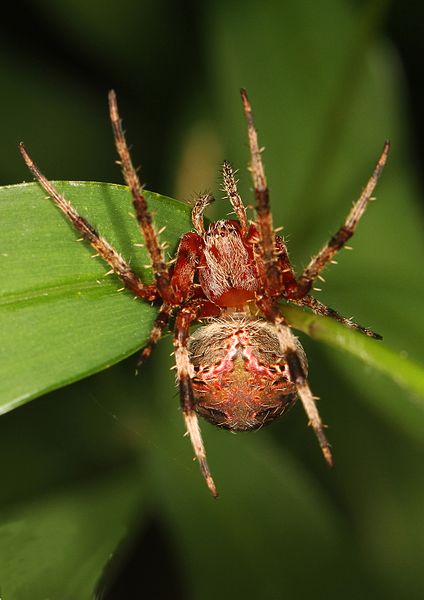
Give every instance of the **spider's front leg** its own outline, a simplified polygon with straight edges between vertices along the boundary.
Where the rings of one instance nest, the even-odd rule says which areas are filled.
[[[303,298],[310,290],[314,281],[329,262],[331,262],[334,256],[346,243],[353,235],[359,222],[369,203],[380,176],[386,163],[391,144],[386,140],[381,154],[370,177],[359,198],[354,204],[344,223],[315,257],[313,257],[309,264],[304,270],[297,283],[298,288],[296,294],[298,299]]]
[[[254,125],[251,107],[245,90],[241,90],[242,99],[248,128],[248,137],[251,156],[250,167],[257,204],[256,208],[258,229],[260,237],[260,251],[259,272],[262,284],[270,296],[280,295],[296,304],[309,307],[314,313],[332,318],[347,326],[375,339],[381,339],[380,335],[367,328],[357,324],[308,295],[316,278],[320,278],[320,273],[353,234],[370,200],[375,187],[387,160],[390,144],[386,142],[372,174],[359,198],[350,212],[343,225],[318,254],[311,261],[297,281],[283,238],[275,236],[270,209],[269,195],[256,129]]]
[[[251,163],[250,167],[257,204],[256,209],[259,234],[260,238],[259,251],[257,258],[258,269],[261,276],[261,289],[257,302],[259,307],[267,319],[275,325],[282,353],[286,358],[291,379],[294,383],[310,423],[314,430],[327,463],[331,466],[333,462],[331,451],[324,432],[324,427],[306,377],[305,370],[298,352],[296,340],[279,309],[277,297],[283,295],[285,289],[297,290],[297,284],[284,241],[280,238],[276,238],[270,209],[269,194],[256,131],[254,124],[250,103],[245,90],[241,90],[241,94],[248,128],[248,137],[251,156]]]
[[[158,293],[164,302],[156,318],[147,343],[140,354],[138,361],[138,367],[149,357],[152,351],[168,324],[173,308],[180,304],[186,290],[184,286],[190,286],[193,278],[195,257],[192,261],[188,258],[189,269],[185,269],[185,277],[172,278],[172,270],[167,264],[164,257],[163,247],[160,243],[158,235],[154,228],[152,216],[149,210],[137,172],[133,164],[124,133],[118,109],[116,94],[112,89],[109,93],[109,112],[117,150],[124,179],[131,191],[135,213],[145,241],[146,247],[150,257]],[[185,242],[184,237],[180,245],[180,255],[184,253]],[[174,273],[180,273],[181,269],[174,269]]]
[[[260,240],[261,267],[259,273],[263,284],[266,285],[269,295],[275,295],[281,293],[282,283],[282,275],[279,262],[279,251],[276,247],[272,216],[270,208],[269,191],[261,156],[261,150],[259,146],[257,132],[254,124],[252,111],[246,90],[242,89],[241,95],[248,131],[248,139],[251,157],[250,168],[256,201],[257,222]],[[287,253],[283,240],[281,240],[284,247],[284,251]]]
[[[133,199],[133,204],[138,222],[144,237],[147,249],[152,262],[152,268],[155,278],[158,291],[160,295],[166,304],[174,305],[178,303],[175,298],[171,284],[169,269],[164,258],[163,250],[154,227],[152,217],[149,210],[137,172],[133,165],[127,144],[118,110],[117,101],[115,92],[112,89],[109,93],[109,105],[110,117],[115,140],[116,149],[120,158],[120,163],[125,181],[130,189]]]
[[[382,339],[382,336],[367,328],[357,324],[310,296],[309,293],[315,280],[321,278],[320,274],[329,262],[334,262],[333,258],[338,251],[344,247],[346,243],[353,235],[359,222],[371,199],[373,192],[387,160],[390,144],[386,142],[371,176],[357,201],[355,202],[344,223],[317,255],[313,257],[297,281],[291,281],[284,294],[285,298],[296,304],[309,307],[315,314],[327,316],[374,339]],[[287,258],[287,263],[290,264]]]

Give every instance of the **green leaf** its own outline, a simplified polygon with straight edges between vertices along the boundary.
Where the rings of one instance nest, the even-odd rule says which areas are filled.
[[[0,408],[4,413],[35,397],[114,364],[138,350],[147,339],[155,312],[147,303],[137,301],[126,291],[116,293],[123,286],[115,275],[105,277],[108,267],[100,258],[90,258],[94,252],[89,243],[77,243],[78,234],[36,183],[0,187],[0,221],[2,227],[0,253],[2,280],[0,307],[1,353],[0,362]],[[143,241],[133,214],[129,192],[125,187],[112,184],[68,182],[56,184],[65,196],[131,264],[148,281],[151,272],[144,267],[148,261],[145,250],[133,246]],[[190,228],[189,208],[168,198],[147,192],[146,196],[158,228],[167,226],[161,240],[169,242],[172,253],[181,234]]]

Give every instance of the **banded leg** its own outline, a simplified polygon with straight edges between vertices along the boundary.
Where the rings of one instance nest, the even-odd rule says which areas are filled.
[[[288,364],[291,380],[295,383],[298,394],[308,418],[310,424],[313,428],[325,459],[329,466],[333,466],[333,459],[329,444],[324,432],[324,425],[319,414],[316,404],[317,398],[313,396],[307,380],[305,370],[298,352],[296,340],[283,316],[280,312],[277,303],[265,300],[260,303],[260,307],[263,311],[266,317],[275,324],[282,352],[286,358]]]
[[[323,304],[313,297],[309,296],[305,296],[299,300],[289,300],[292,302],[301,306],[307,306],[316,314],[329,317],[352,329],[356,330],[365,335],[374,339],[381,340],[382,336],[368,328],[364,327],[341,315],[333,309]]]
[[[224,161],[222,169],[224,188],[230,201],[235,213],[239,220],[241,225],[241,230],[243,237],[246,236],[249,228],[246,216],[246,209],[237,190],[237,183],[235,179],[234,171],[231,165],[228,161]]]
[[[275,235],[270,207],[268,186],[261,157],[261,150],[258,144],[258,138],[253,119],[252,111],[246,90],[242,89],[241,96],[248,129],[248,136],[251,158],[250,169],[251,171],[256,202],[257,221],[259,229],[261,251],[261,255],[264,266],[264,276],[263,286],[268,290],[271,295],[281,292],[282,284],[280,270],[278,264],[278,256],[275,245]]]
[[[105,238],[99,235],[96,231],[75,209],[58,191],[54,185],[44,176],[29,155],[23,143],[21,143],[19,147],[25,162],[34,176],[47,193],[54,203],[63,213],[81,235],[85,239],[89,242],[103,260],[107,262],[122,281],[126,288],[140,298],[145,300],[152,301],[156,299],[158,295],[155,286],[144,284],[120,255],[114,249]]]
[[[172,308],[164,303],[161,307],[154,322],[148,341],[140,353],[137,362],[137,369],[149,358],[155,346],[160,339],[163,332],[166,328],[168,326]]]
[[[109,93],[109,103],[110,117],[116,145],[124,178],[126,183],[130,189],[133,199],[133,203],[137,219],[144,236],[145,241],[152,263],[152,267],[159,292],[164,301],[173,304],[173,296],[168,269],[164,258],[162,249],[156,232],[153,226],[152,217],[149,211],[136,170],[133,165],[125,138],[120,117],[118,112],[117,101],[115,92],[112,89]]]
[[[206,453],[202,438],[197,415],[194,409],[194,398],[192,386],[192,379],[194,376],[194,370],[190,360],[187,344],[189,333],[190,324],[195,320],[201,316],[202,308],[204,304],[206,308],[209,303],[197,302],[194,301],[180,310],[176,318],[174,343],[176,363],[181,405],[186,426],[201,472],[212,495],[216,498],[218,493],[207,462]]]
[[[386,140],[381,154],[377,162],[373,172],[358,200],[354,204],[343,225],[315,257],[314,256],[298,280],[299,297],[306,295],[312,287],[313,282],[324,268],[331,261],[334,256],[345,244],[353,235],[360,220],[371,198],[379,178],[386,163],[391,144]]]

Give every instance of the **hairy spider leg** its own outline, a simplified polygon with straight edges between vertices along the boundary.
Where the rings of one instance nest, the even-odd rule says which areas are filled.
[[[278,306],[278,300],[272,296],[285,296],[284,279],[285,274],[288,289],[292,286],[296,287],[296,282],[284,241],[280,238],[276,239],[270,209],[269,194],[259,147],[257,134],[254,124],[250,103],[245,90],[241,90],[241,95],[248,127],[248,136],[251,155],[251,169],[254,189],[257,202],[256,211],[257,211],[260,240],[260,257],[264,264],[264,279],[262,283],[262,289],[263,297],[258,300],[258,305],[268,320],[274,323],[282,351],[287,360],[291,379],[295,383],[298,394],[308,418],[316,435],[325,459],[331,467],[333,462],[329,444],[324,433],[324,426],[321,419],[297,350],[295,339],[287,323]]]
[[[168,267],[165,261],[162,248],[159,242],[158,237],[153,225],[152,217],[148,208],[136,170],[133,165],[122,127],[122,123],[119,115],[116,96],[115,92],[112,89],[109,93],[109,103],[110,117],[115,140],[116,149],[120,158],[120,163],[125,181],[130,189],[133,199],[133,204],[138,222],[144,236],[146,247],[149,253],[152,263],[152,268],[155,278],[158,290],[165,303],[170,304],[177,304],[170,283],[170,276]]]
[[[279,236],[276,236],[276,245],[279,256],[279,263],[283,278],[284,290],[283,294],[284,298],[294,304],[308,307],[316,314],[329,317],[341,323],[346,326],[372,338],[381,340],[382,336],[368,328],[360,325],[356,323],[351,319],[343,316],[335,310],[325,305],[312,296],[307,295],[299,299],[296,296],[298,291],[296,276],[291,265],[286,248]]]
[[[390,146],[386,140],[383,150],[371,176],[360,197],[351,210],[344,224],[321,251],[310,263],[297,281],[292,267],[284,241],[279,236],[275,236],[278,259],[278,269],[282,275],[284,291],[280,292],[286,299],[296,304],[307,306],[316,314],[331,317],[347,326],[375,339],[381,339],[380,335],[367,328],[357,324],[308,295],[314,281],[322,270],[332,259],[335,253],[341,249],[354,232],[358,223],[370,200],[375,187],[386,162]],[[270,239],[274,235],[269,204],[269,195],[255,127],[250,104],[245,90],[241,90],[242,97],[248,128],[249,145],[251,152],[251,168],[254,187],[257,200],[258,223],[262,239]],[[265,219],[261,219],[261,212],[269,216]],[[267,276],[268,281],[266,287],[272,290],[268,286],[271,282]],[[265,264],[267,259],[263,251]],[[267,243],[270,249],[271,244]],[[264,238],[264,229],[266,233]]]
[[[192,322],[204,317],[217,316],[218,307],[211,302],[199,299],[187,303],[178,313],[176,317],[174,343],[177,374],[179,385],[181,406],[186,426],[201,472],[212,495],[216,498],[218,494],[208,463],[199,425],[197,415],[194,409],[195,402],[192,385],[192,379],[195,375],[193,366],[190,360],[187,344],[190,333],[190,326]]]
[[[343,316],[333,309],[325,305],[312,296],[307,295],[299,300],[290,299],[290,302],[302,306],[306,306],[312,310],[316,314],[329,317],[339,322],[345,326],[357,331],[365,335],[374,339],[381,340],[382,336],[368,328],[360,325],[350,319]]]
[[[277,300],[263,299],[258,303],[261,309],[269,320],[273,322],[276,328],[281,348],[287,361],[288,366],[291,379],[295,384],[298,395],[302,403],[310,424],[314,430],[324,457],[329,466],[333,466],[333,460],[332,455],[328,441],[324,432],[324,425],[319,414],[316,404],[317,397],[314,397],[309,386],[305,372],[300,358],[296,348],[296,340],[278,306]]]
[[[346,326],[372,338],[381,340],[382,336],[368,328],[360,325],[356,323],[351,319],[343,316],[335,310],[325,305],[312,296],[307,295],[300,299],[296,299],[297,287],[297,280],[289,259],[286,248],[279,236],[276,236],[276,246],[279,253],[279,263],[283,278],[284,289],[283,296],[292,303],[302,306],[306,306],[316,314],[329,317],[341,323]]]
[[[165,261],[162,248],[153,225],[153,221],[145,199],[140,181],[132,161],[123,130],[117,104],[116,93],[112,89],[109,93],[109,112],[117,151],[120,158],[120,163],[125,181],[130,189],[133,199],[133,204],[138,222],[144,237],[147,249],[152,262],[152,268],[155,278],[158,291],[164,302],[156,318],[147,343],[140,355],[138,361],[138,367],[149,357],[154,347],[160,338],[169,321],[172,307],[179,304],[180,299],[176,297],[171,281],[170,271]]]
[[[54,185],[43,175],[28,153],[23,143],[20,143],[20,151],[26,164],[34,176],[47,193],[56,206],[60,209],[75,228],[92,246],[101,258],[107,262],[122,281],[125,287],[138,297],[144,300],[151,301],[155,300],[158,296],[156,286],[152,285],[145,285],[125,261],[114,249],[106,239],[98,234],[95,230],[58,191]]]
[[[231,165],[228,161],[224,161],[222,171],[224,189],[228,197],[236,215],[238,218],[241,225],[241,231],[243,238],[247,235],[249,227],[246,215],[246,209],[237,190],[237,183],[234,171]]]
[[[282,275],[280,266],[278,263],[278,253],[275,244],[275,232],[273,226],[272,215],[270,209],[269,192],[266,178],[261,156],[261,150],[258,144],[258,138],[256,129],[254,124],[251,106],[245,89],[240,90],[248,131],[248,139],[251,157],[250,168],[256,201],[257,222],[260,240],[260,254],[263,265],[260,265],[260,275],[262,282],[262,286],[268,290],[268,294],[275,295],[282,293]],[[281,241],[285,248],[284,240]]]
[[[172,306],[168,304],[163,304],[156,318],[147,343],[141,352],[139,357],[137,366],[139,366],[147,360],[169,322],[173,309],[178,309],[179,305],[197,295],[200,291],[199,287],[193,284],[195,273],[203,247],[203,240],[200,234],[192,232],[187,232],[181,239],[178,248],[174,265],[171,266],[170,271],[171,272],[170,281],[175,299],[178,304]],[[214,198],[209,195],[202,195],[198,200],[193,208],[192,214],[193,222],[198,231],[204,231],[203,218],[203,211],[206,207]]]
[[[338,231],[334,234],[328,242],[320,251],[316,256],[312,258],[309,264],[304,270],[298,281],[298,288],[297,297],[301,298],[307,294],[310,290],[314,281],[327,264],[331,261],[334,256],[345,244],[353,235],[359,222],[369,203],[380,176],[386,163],[390,147],[390,142],[386,141],[380,156],[371,175],[359,198],[354,204],[345,221]]]
[[[205,233],[204,220],[204,212],[207,207],[216,200],[214,198],[211,194],[207,193],[199,196],[196,201],[193,207],[191,216],[194,227],[196,231],[199,235],[203,235]]]
[[[156,317],[150,333],[148,341],[139,354],[137,361],[137,368],[141,367],[144,362],[149,358],[154,348],[160,339],[163,332],[168,326],[172,310],[171,306],[163,303]]]

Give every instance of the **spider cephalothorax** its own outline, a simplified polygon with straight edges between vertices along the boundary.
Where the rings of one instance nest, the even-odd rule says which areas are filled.
[[[219,221],[211,224],[204,236],[199,236],[199,282],[206,297],[213,302],[222,307],[241,307],[249,301],[254,300],[258,285],[258,275],[255,260],[252,240],[256,232],[255,228],[251,226],[247,235],[243,236],[240,225],[237,221]]]
[[[241,93],[247,125],[251,159],[250,165],[256,202],[256,220],[249,221],[237,188],[233,170],[228,162],[223,162],[223,185],[238,220],[217,221],[205,229],[202,213],[214,199],[208,194],[199,197],[192,210],[193,230],[182,236],[175,259],[167,263],[124,137],[114,92],[109,93],[110,117],[124,178],[131,191],[135,211],[152,264],[156,284],[147,286],[114,249],[73,207],[42,174],[21,143],[21,152],[29,168],[57,206],[136,297],[145,301],[156,301],[160,307],[150,338],[140,357],[140,363],[147,358],[169,322],[174,317],[174,347],[182,410],[189,435],[202,472],[212,495],[217,496],[216,487],[209,469],[197,419],[198,414],[217,426],[237,431],[256,429],[282,415],[300,398],[327,462],[332,465],[332,456],[323,425],[307,380],[307,362],[301,346],[279,308],[280,299],[310,308],[315,313],[329,316],[373,338],[381,337],[368,329],[355,324],[309,295],[313,283],[323,269],[352,235],[369,201],[387,158],[389,146],[387,142],[368,182],[342,226],[297,278],[290,262],[284,240],[275,234],[270,209],[269,194],[247,91]],[[202,324],[190,335],[191,326],[199,320]]]

